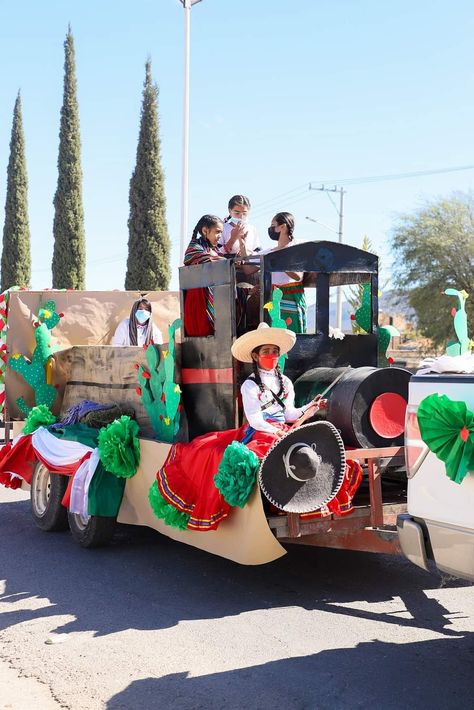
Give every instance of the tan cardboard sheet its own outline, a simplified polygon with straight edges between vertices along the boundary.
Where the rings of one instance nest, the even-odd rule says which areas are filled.
[[[152,484],[156,479],[156,474],[168,454],[170,445],[154,441],[140,440],[140,451],[141,459],[137,474],[126,482],[124,498],[117,518],[118,522],[139,525],[145,525],[156,530],[173,539],[245,565],[256,565],[268,563],[283,556],[286,552],[271,532],[266,519],[258,486],[254,490],[244,508],[233,508],[228,518],[223,521],[215,531],[202,532],[187,530],[181,531],[167,525],[155,517],[148,500],[148,493]]]
[[[72,346],[94,346],[109,345],[116,328],[120,321],[128,316],[133,302],[144,295],[153,305],[153,320],[161,330],[166,343],[168,325],[180,316],[178,292],[154,292],[146,293],[117,291],[101,292],[58,291],[20,291],[10,293],[7,339],[7,356],[18,353],[31,357],[35,344],[33,323],[42,304],[49,300],[55,300],[57,313],[63,312],[64,316],[52,332],[53,342],[65,351]],[[24,396],[28,404],[32,405],[32,390],[19,375],[7,367],[6,376],[6,419],[23,418],[14,401],[20,396]],[[56,414],[61,406],[65,383],[70,376],[73,357],[70,351],[56,354],[55,359],[53,384],[58,385],[59,395],[54,408]],[[141,348],[124,348],[138,352],[136,361],[143,361]],[[113,377],[121,376],[120,367],[118,372],[113,372]],[[121,359],[117,354],[116,361]]]

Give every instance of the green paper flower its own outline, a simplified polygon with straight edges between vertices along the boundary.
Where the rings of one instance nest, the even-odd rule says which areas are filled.
[[[140,461],[140,450],[138,436],[139,428],[137,422],[124,414],[106,427],[100,428],[98,439],[98,446],[100,459],[106,470],[120,477],[129,478],[135,475]]]
[[[40,404],[40,405],[33,407],[29,413],[22,431],[24,435],[33,433],[37,429],[42,426],[47,426],[56,422],[56,418],[45,404]]]
[[[218,468],[218,472],[214,478],[214,483],[228,504],[232,506],[237,506],[242,508],[246,503],[251,492],[255,484],[257,472],[259,467],[259,460],[255,453],[239,442],[235,441],[225,448],[224,454]]]
[[[452,400],[445,395],[434,394],[427,397],[420,403],[417,415],[422,439],[436,456],[445,463],[446,471],[449,478],[457,483],[461,483],[468,471],[474,470],[474,414],[468,410],[465,402]]]
[[[149,499],[150,505],[156,517],[163,520],[167,525],[182,530],[186,530],[190,515],[179,511],[164,499],[161,494],[158,487],[157,480],[152,485],[149,491]]]

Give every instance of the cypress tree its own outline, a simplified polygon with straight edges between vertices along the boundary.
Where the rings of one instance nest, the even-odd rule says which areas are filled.
[[[54,202],[55,212],[53,229],[54,245],[52,266],[53,288],[85,289],[85,249],[84,220],[82,198],[82,176],[80,154],[81,149],[76,77],[75,72],[75,56],[73,35],[69,26],[65,42],[64,89],[60,124],[58,166],[58,181]]]
[[[16,99],[14,108],[10,146],[10,154],[7,172],[7,183],[3,237],[3,246],[1,262],[1,291],[16,285],[29,287],[31,274],[30,235],[28,215],[27,193],[28,189],[21,101],[20,91]]]
[[[144,84],[140,126],[135,168],[131,178],[129,196],[130,210],[128,224],[129,232],[127,270],[125,284],[126,290],[167,290],[170,276],[170,247],[165,210],[164,178],[161,163],[158,117],[158,86],[152,82],[150,59],[146,63],[146,72]]]

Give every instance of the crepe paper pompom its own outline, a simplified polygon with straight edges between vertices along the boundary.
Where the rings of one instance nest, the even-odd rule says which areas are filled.
[[[394,362],[394,358],[392,357],[388,357],[387,359],[389,364],[392,365]]]
[[[65,314],[62,312],[61,312],[58,314],[59,318],[63,318]]]
[[[138,437],[139,425],[127,415],[123,415],[105,427],[101,428],[99,432],[98,441],[99,456],[102,463],[107,471],[119,477],[130,478],[136,474],[140,459],[140,447]]]
[[[356,318],[355,314],[351,314],[350,316],[350,320],[353,321],[357,320],[356,319]]]
[[[42,426],[47,426],[56,422],[56,418],[45,404],[41,404],[32,408],[25,421],[25,424],[23,428],[22,433],[26,435],[32,433]]]
[[[136,394],[139,396],[143,395],[142,394],[142,390],[141,387],[137,387],[135,390]]]
[[[214,478],[214,483],[228,504],[232,506],[237,506],[242,508],[246,503],[250,494],[254,487],[259,466],[259,460],[255,453],[243,444],[239,442],[235,441],[225,448],[224,454],[218,468],[218,472]]]
[[[148,497],[151,508],[156,517],[163,520],[165,524],[180,530],[185,530],[191,516],[178,510],[163,498],[159,490],[157,482],[155,481],[150,488]]]
[[[465,401],[454,401],[445,395],[432,394],[422,400],[418,409],[417,416],[422,439],[437,458],[444,462],[447,476],[456,483],[461,483],[469,471],[474,470],[474,415],[467,407]]]

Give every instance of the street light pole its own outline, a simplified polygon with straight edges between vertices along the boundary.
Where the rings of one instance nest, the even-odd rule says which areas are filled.
[[[180,0],[184,10],[184,81],[183,104],[183,134],[182,157],[182,177],[181,200],[180,250],[180,259],[182,260],[184,255],[185,245],[188,233],[188,213],[189,191],[189,88],[190,66],[190,32],[191,10],[192,6],[202,0]]]
[[[343,201],[346,191],[341,187],[334,186],[333,188],[327,188],[323,185],[318,188],[314,188],[310,183],[309,189],[328,193],[332,192],[337,193],[338,191],[340,197],[339,208],[337,208],[332,199],[330,199],[339,215],[339,224],[337,233],[339,243],[343,244],[343,232],[344,222]],[[342,328],[342,287],[337,285],[336,300],[336,327],[340,329]]]

